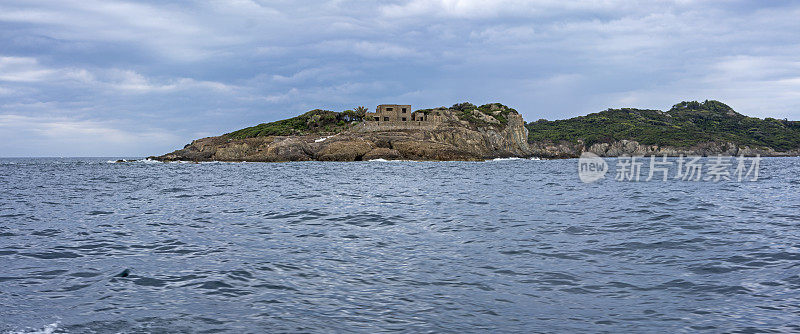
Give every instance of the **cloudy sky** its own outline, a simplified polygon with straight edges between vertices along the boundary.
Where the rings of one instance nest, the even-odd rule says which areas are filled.
[[[415,108],[443,106],[466,100],[478,104],[500,101],[522,112],[526,120],[566,118],[615,107],[667,109],[681,100],[717,99],[750,116],[800,119],[800,5],[797,1],[603,0],[588,1],[534,0],[402,0],[381,2],[366,0],[297,1],[287,0],[166,1],[68,0],[3,0],[0,4],[0,156],[142,156],[160,154],[179,148],[196,138],[220,134],[254,124],[286,118],[314,108],[337,110],[388,103],[412,104]]]

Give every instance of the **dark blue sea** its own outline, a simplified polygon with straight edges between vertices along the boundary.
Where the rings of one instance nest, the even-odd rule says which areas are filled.
[[[577,160],[458,162],[244,163],[108,163],[111,158],[0,159],[0,333],[279,333],[284,332],[537,333],[675,333],[757,333],[800,332],[800,158],[763,158],[758,181],[615,181],[612,174],[596,183],[582,184],[577,175]]]

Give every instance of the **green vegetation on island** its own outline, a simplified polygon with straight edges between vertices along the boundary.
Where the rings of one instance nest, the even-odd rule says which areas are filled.
[[[800,122],[770,118],[762,119],[745,116],[736,112],[729,106],[718,101],[707,100],[703,102],[694,101],[677,103],[668,112],[630,108],[612,109],[563,120],[548,121],[543,119],[525,124],[529,132],[528,139],[529,143],[546,142],[582,142],[588,146],[597,143],[612,143],[622,140],[631,140],[643,145],[652,145],[676,147],[689,147],[706,142],[729,142],[739,146],[766,147],[781,151],[800,149]],[[283,136],[339,133],[362,121],[369,110],[365,107],[359,107],[341,112],[316,109],[295,117],[245,128],[227,134],[230,138],[237,139],[271,136]],[[474,126],[507,125],[509,114],[517,114],[516,110],[499,103],[490,103],[479,106],[463,101],[452,106],[418,110],[415,112],[429,114],[436,111],[447,111],[456,120],[465,121]]]
[[[337,112],[326,110],[316,109],[295,117],[268,123],[264,123],[232,132],[228,134],[231,138],[240,139],[256,137],[271,136],[303,135],[313,133],[330,133],[339,132],[345,129],[353,122],[357,122],[362,121],[367,108],[363,107],[358,107],[353,110],[348,110],[341,112]]]
[[[686,147],[705,142],[729,142],[742,146],[770,147],[776,150],[790,150],[800,148],[800,122],[770,118],[762,119],[741,115],[720,101],[707,100],[701,103],[696,101],[679,103],[666,112],[628,108],[612,109],[564,120],[548,121],[544,119],[526,124],[529,134],[529,142],[558,141],[576,142],[581,139],[587,146],[596,143],[610,143],[621,140],[632,140],[644,145],[653,145],[679,147]]]
[[[553,121],[541,120],[525,124],[518,111],[497,102],[479,106],[466,102],[447,107],[417,110],[409,116],[406,110],[392,108],[409,105],[383,105],[373,114],[364,106],[339,112],[316,109],[295,117],[245,128],[220,136],[197,139],[183,148],[152,159],[164,161],[358,161],[378,159],[393,160],[481,160],[505,157],[575,158],[587,151],[606,157],[633,155],[687,155],[800,156],[800,122],[769,118],[763,119],[744,116],[721,102],[708,100],[703,102],[681,102],[666,112],[628,108],[613,109],[569,119]],[[404,123],[402,115],[418,121]],[[423,112],[426,117],[415,117]]]
[[[338,133],[363,120],[368,108],[361,106],[340,112],[318,109],[312,110],[298,116],[282,120],[260,124],[235,131],[227,134],[230,138],[239,139],[268,136],[278,136],[301,135],[324,133]],[[415,111],[427,114],[436,110],[447,110],[456,111],[459,119],[467,121],[474,125],[483,126],[493,125],[486,120],[494,119],[501,125],[505,126],[508,122],[508,115],[517,111],[499,103],[491,103],[478,106],[468,102],[454,104],[451,108],[443,107],[432,109],[422,109]]]
[[[491,125],[491,123],[485,120],[493,118],[504,126],[508,123],[508,115],[512,113],[517,114],[516,110],[500,103],[491,103],[477,106],[469,102],[463,102],[455,104],[449,108],[445,107],[422,109],[414,111],[427,114],[436,110],[449,110],[456,111],[459,119],[463,120],[475,125]]]
[[[460,111],[459,118],[470,122],[480,124],[486,122],[482,119],[477,118],[473,112],[475,109],[479,112],[492,117],[498,121],[503,125],[507,124],[508,120],[508,113],[518,113],[515,109],[506,106],[500,103],[491,103],[482,105],[478,107],[468,102],[453,105],[452,109]]]

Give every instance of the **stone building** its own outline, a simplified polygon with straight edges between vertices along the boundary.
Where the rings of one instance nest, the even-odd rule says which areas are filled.
[[[411,105],[391,105],[385,104],[377,107],[375,112],[366,112],[363,122],[353,129],[356,131],[386,131],[419,130],[431,130],[439,127],[446,123],[448,119],[453,119],[452,115],[448,116],[446,108],[428,109],[411,112]]]
[[[376,107],[376,112],[369,112],[365,114],[365,121],[369,123],[374,122],[382,123],[387,122],[390,124],[402,125],[405,121],[409,125],[419,124],[419,122],[433,123],[442,121],[441,114],[437,111],[426,113],[420,111],[412,112],[411,109],[411,105],[384,104]]]
[[[412,120],[412,116],[411,105],[393,105],[386,104],[377,106],[375,113],[366,113],[365,118],[367,121],[382,122],[403,122]]]

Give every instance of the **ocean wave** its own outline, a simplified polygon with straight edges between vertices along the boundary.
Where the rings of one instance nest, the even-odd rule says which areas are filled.
[[[510,157],[506,158],[496,158],[489,160],[485,160],[488,161],[510,161],[521,160],[525,160],[524,158],[516,157]]]
[[[54,334],[58,327],[59,323],[60,322],[56,322],[45,326],[41,329],[27,329],[19,331],[11,331],[7,333],[9,334]]]

